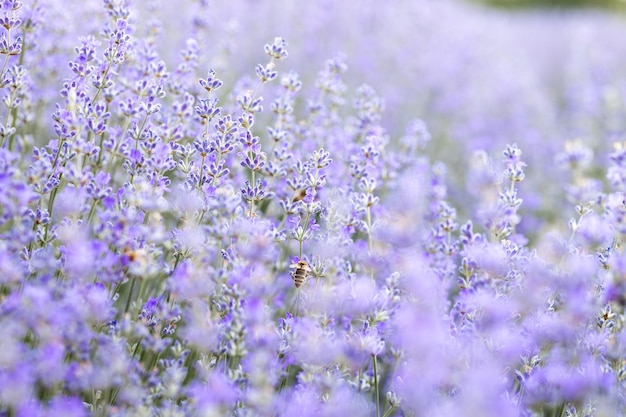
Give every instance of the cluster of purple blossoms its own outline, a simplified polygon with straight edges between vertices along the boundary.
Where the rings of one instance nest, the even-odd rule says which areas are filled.
[[[0,417],[107,416],[428,416],[569,417],[626,415],[626,143],[626,53],[614,40],[626,34],[624,24],[599,14],[509,16],[455,1],[398,0],[388,9],[366,0],[361,8],[339,3],[233,2],[88,1],[71,11],[64,2],[7,0],[0,3],[0,409]],[[555,27],[562,29],[542,48],[529,32],[545,34]],[[397,43],[409,34],[419,41],[406,47]],[[597,43],[616,46],[609,55],[595,48]],[[492,37],[478,30],[489,25]]]

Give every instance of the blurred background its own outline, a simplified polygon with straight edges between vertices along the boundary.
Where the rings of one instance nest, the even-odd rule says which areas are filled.
[[[510,8],[526,8],[537,7],[541,8],[552,7],[573,8],[578,7],[601,8],[618,11],[622,11],[626,10],[626,1],[622,0],[473,0],[473,1],[497,7]]]
[[[392,144],[398,144],[413,119],[423,119],[433,136],[423,156],[445,163],[451,200],[465,202],[458,206],[461,218],[473,215],[462,211],[482,198],[479,188],[480,151],[497,160],[507,144],[517,143],[529,168],[519,194],[524,198],[522,233],[536,233],[555,224],[566,224],[575,204],[593,194],[592,189],[608,188],[605,176],[614,142],[626,140],[626,0],[385,0],[338,1],[334,0],[230,0],[181,0],[177,2],[158,1],[136,2],[135,23],[138,35],[149,34],[170,71],[174,72],[192,38],[201,46],[195,77],[205,77],[209,68],[214,69],[228,91],[246,79],[254,81],[254,66],[267,60],[262,47],[278,36],[287,39],[289,57],[276,67],[281,76],[292,70],[299,73],[304,86],[295,101],[295,116],[299,119],[307,118],[309,99],[315,94],[317,77],[327,60],[341,55],[348,69],[341,77],[344,87],[340,116],[353,114],[356,89],[365,83],[373,88],[385,103],[381,122]],[[38,40],[47,43],[46,53],[36,58],[31,75],[39,82],[42,100],[54,104],[60,87],[49,82],[51,67],[62,71],[74,54],[76,36],[96,35],[80,22],[104,17],[100,11],[100,2],[93,0],[70,12],[61,7],[46,12],[55,18],[45,20],[50,34]],[[586,155],[574,176],[561,162],[568,159],[564,152]],[[595,179],[584,184],[590,191],[583,191],[572,200],[572,193],[564,188],[575,178]],[[279,94],[278,83],[263,87],[266,109]],[[260,130],[254,133],[265,138],[268,132]],[[220,97],[222,104],[233,98]]]
[[[166,3],[151,13],[164,13],[166,25],[158,45],[169,62],[176,62],[183,40],[190,35],[209,40],[210,49],[203,50],[201,68],[214,68],[227,85],[254,74],[254,65],[264,60],[262,45],[279,35],[288,41],[289,58],[278,66],[279,71],[297,71],[303,80],[303,89],[296,103],[296,116],[306,114],[307,98],[315,89],[315,80],[327,59],[343,55],[349,70],[341,77],[346,85],[343,115],[351,112],[356,87],[367,83],[383,98],[385,105],[382,122],[393,144],[403,136],[411,119],[423,119],[434,137],[424,152],[432,161],[442,161],[448,168],[447,177],[451,198],[470,207],[481,198],[476,169],[481,151],[498,160],[506,144],[517,143],[529,168],[520,192],[524,199],[523,233],[541,233],[542,228],[565,223],[556,217],[572,215],[575,203],[563,185],[571,181],[571,172],[559,163],[575,141],[590,158],[587,171],[575,174],[597,180],[583,186],[598,189],[606,186],[604,167],[608,167],[614,142],[626,140],[626,1],[622,0],[362,0],[358,2],[323,0],[304,2],[289,0],[209,2],[207,8],[187,0],[177,3]],[[270,85],[263,92],[267,103],[274,99]],[[584,200],[588,196],[583,192],[574,198]]]

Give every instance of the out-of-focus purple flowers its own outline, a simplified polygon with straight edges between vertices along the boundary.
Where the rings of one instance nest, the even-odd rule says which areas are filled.
[[[597,13],[508,15],[453,1],[396,1],[383,7],[368,0],[357,7],[348,2],[168,2],[89,1],[70,11],[62,1],[2,2],[0,8],[0,416],[505,416],[545,417],[626,415],[626,260],[623,240],[626,232],[625,51],[618,39],[626,34],[624,22]]]

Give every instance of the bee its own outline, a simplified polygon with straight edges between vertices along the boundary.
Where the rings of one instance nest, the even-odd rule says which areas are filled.
[[[303,200],[306,196],[307,194],[306,189],[300,189],[299,191],[298,189],[292,200],[293,203]]]
[[[309,266],[303,259],[297,262],[290,265],[290,268],[296,268],[292,275],[294,282],[296,288],[300,288],[306,280],[308,273],[312,270]]]

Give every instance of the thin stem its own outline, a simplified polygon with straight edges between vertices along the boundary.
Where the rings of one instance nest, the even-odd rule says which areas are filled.
[[[377,364],[377,357],[376,355],[372,355],[373,366],[374,376],[374,383],[376,408],[376,417],[380,417],[380,399],[378,379]]]
[[[299,311],[301,296],[301,289],[299,288],[298,287],[297,292],[296,306],[295,315],[296,317],[299,316]]]
[[[92,103],[95,103],[99,96],[102,91],[109,73],[111,69],[113,64],[113,60],[111,58],[108,62],[107,67],[102,77],[102,82],[100,86],[98,88],[92,100]],[[117,53],[117,48],[112,55],[111,53],[112,57],[116,55]]]
[[[102,160],[102,156],[104,151],[103,146],[105,135],[105,133],[103,133],[99,135],[100,137],[99,145],[98,146],[99,150],[97,160],[95,164],[96,169],[97,168],[100,167]]]
[[[250,199],[250,217],[253,218],[254,218],[254,198]],[[251,170],[251,183],[252,187],[254,187],[256,182],[256,178],[255,171],[253,170]]]
[[[9,58],[9,57],[8,53],[5,57],[2,68],[0,70],[0,78],[3,76],[7,66]],[[8,39],[8,34],[7,37]]]
[[[220,163],[222,158],[222,151],[220,150],[221,151],[217,153],[217,158],[215,163],[218,167]],[[220,142],[224,142],[226,137],[226,130],[228,129],[224,129],[224,132],[222,133],[221,140]],[[215,185],[216,177],[212,175],[210,184],[211,186]],[[206,125],[206,129],[205,133],[208,138],[208,122]]]
[[[87,224],[90,224],[92,218],[95,212],[95,209],[98,201],[97,199],[93,199],[88,215],[87,220]]]
[[[261,81],[257,88],[254,92],[252,97],[250,101],[250,103],[253,103],[257,96],[260,92],[266,81],[260,80]],[[268,65],[273,65],[274,59],[272,56]],[[243,109],[250,112],[251,113],[250,109]]]
[[[58,190],[61,185],[61,182],[63,175],[62,171],[59,175],[59,182],[57,186],[51,191],[49,199],[47,208],[49,216],[52,216],[52,210],[54,203]],[[57,169],[57,164],[63,145],[65,142],[65,138],[60,138],[56,154],[52,164],[52,169],[55,170]],[[42,243],[42,247],[44,246],[47,240],[50,223],[45,226],[44,238]],[[49,180],[54,174],[50,174],[47,179]],[[61,165],[65,166],[65,162]]]
[[[143,120],[140,128],[135,138],[135,150],[139,149],[138,148],[139,139],[141,136],[143,132],[149,117],[149,114],[146,114]]]
[[[196,349],[191,349],[190,353],[186,359],[186,364],[187,372],[182,384],[184,386],[188,385],[193,379],[196,374],[195,363],[198,358],[198,354]]]
[[[11,118],[11,127],[15,129],[16,129],[17,125],[18,112],[18,108],[17,107],[13,107],[10,112]],[[8,149],[11,150],[13,149],[13,141],[16,135],[17,130],[14,130],[12,134],[9,136],[8,145]],[[8,124],[8,116],[7,118],[7,126]]]
[[[279,393],[282,391],[286,384],[289,377],[289,373],[291,365],[292,364],[288,364],[285,371],[286,371],[286,375],[282,380],[279,387],[278,391]]]
[[[580,214],[578,219],[576,222],[576,227],[572,227],[572,229],[570,235],[568,239],[568,245],[571,244],[576,234],[576,232],[581,223],[583,218],[584,218],[585,214]]]
[[[566,405],[564,400],[562,400],[559,404],[557,408],[555,410],[554,417],[562,417],[565,408],[565,404]]]
[[[206,214],[206,210],[203,209],[200,213],[197,224],[200,225],[203,221],[205,214]]]
[[[371,210],[369,206],[366,209],[366,218],[368,229],[368,250],[370,253],[372,252],[373,244],[372,230],[371,229],[372,225]]]
[[[56,196],[60,186],[60,182],[62,178],[62,174],[60,174],[59,177],[59,183],[51,192],[48,204],[48,214],[51,218],[52,216],[52,210]],[[50,222],[46,224],[42,244],[42,248],[47,243],[48,237],[49,228],[51,224]]]
[[[48,215],[52,217],[52,208],[54,205],[54,200],[56,199],[57,193],[59,189],[60,183],[58,186],[54,187],[54,188],[50,194],[50,198],[48,201]],[[61,180],[61,175],[63,175],[64,174],[59,174],[59,183]]]
[[[307,211],[306,219],[304,223],[302,236],[300,236],[299,241],[299,259],[302,260],[303,243],[304,237],[309,227],[310,214],[312,213],[308,212]]]
[[[198,182],[198,189],[201,190],[203,185],[202,178],[204,174],[203,170],[204,170],[205,157],[206,156],[202,155],[201,160],[199,177]]]
[[[136,356],[138,352],[141,347],[141,343],[143,339],[143,335],[142,337],[140,337],[136,344],[135,348],[131,357],[131,360],[133,360]]]
[[[383,415],[383,417],[388,417],[395,408],[394,406],[390,406],[387,410]]]
[[[311,297],[314,301],[316,294],[316,290],[317,292],[318,285],[320,281],[319,277],[316,277],[316,281],[312,297]]]
[[[131,277],[131,284],[127,300],[125,307],[125,313],[128,312],[130,305],[132,297],[132,294],[134,290],[136,279],[134,276],[132,279]]]

